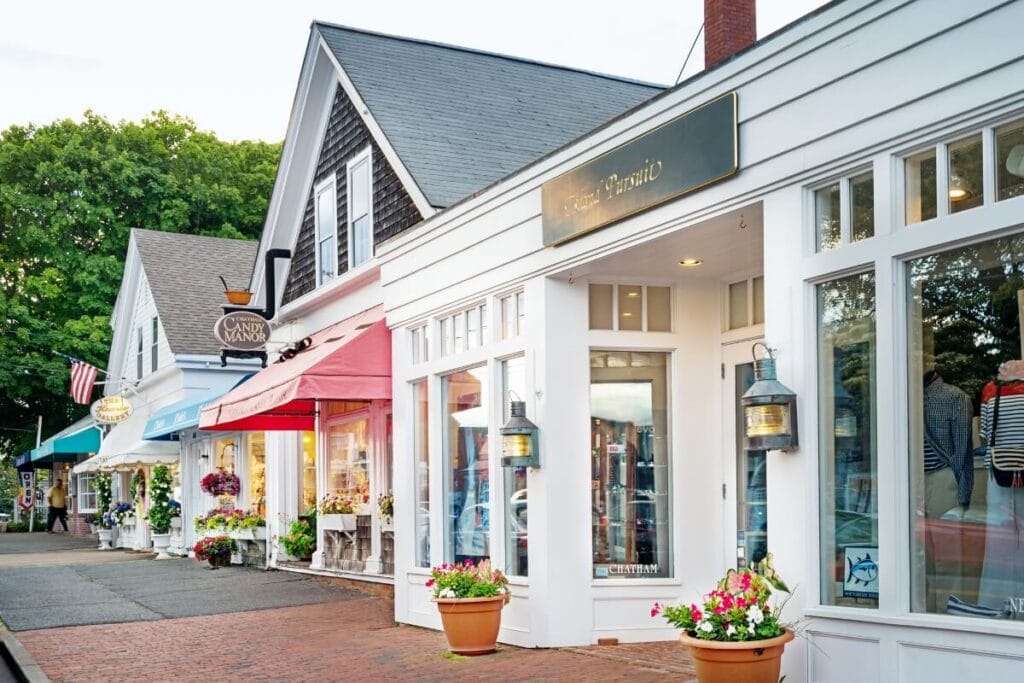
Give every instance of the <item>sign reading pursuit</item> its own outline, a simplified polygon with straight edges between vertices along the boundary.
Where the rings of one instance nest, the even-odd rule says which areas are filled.
[[[545,246],[557,245],[641,211],[700,188],[734,174],[738,168],[737,93],[730,93],[685,114],[578,167],[544,184],[542,188],[543,237]]]
[[[235,311],[224,315],[215,323],[214,334],[223,346],[229,349],[243,351],[260,351],[264,349],[271,335],[271,328],[269,322],[258,313],[245,311]]]

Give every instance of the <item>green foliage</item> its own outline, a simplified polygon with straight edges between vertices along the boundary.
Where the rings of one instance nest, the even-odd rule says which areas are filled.
[[[431,578],[426,583],[426,587],[431,589],[434,598],[450,598],[454,599],[507,596],[509,592],[507,579],[500,570],[495,569],[488,559],[475,565],[471,559],[462,563],[446,564],[431,569]]]
[[[106,473],[99,473],[95,475],[93,484],[96,491],[97,499],[97,509],[101,515],[109,511],[112,500],[112,487],[111,476]]]
[[[171,499],[170,495],[172,478],[167,466],[162,465],[154,467],[150,487],[150,508],[147,514],[153,534],[165,534],[169,532],[172,517],[169,503]]]
[[[29,530],[29,524],[27,520],[24,520],[16,522],[9,522],[6,529],[8,533],[27,533]]]
[[[280,537],[280,542],[286,553],[292,556],[302,558],[310,556],[316,550],[316,535],[315,531],[308,522],[300,520],[292,523],[289,530],[289,533]]]
[[[64,120],[41,126],[11,126],[0,134],[0,425],[33,432],[0,431],[0,452],[19,453],[33,446],[36,415],[44,415],[44,434],[53,433],[86,413],[88,408],[72,403],[68,394],[69,363],[51,353],[55,349],[105,368],[110,342],[110,316],[121,279],[130,229],[136,227],[184,233],[255,239],[261,232],[279,158],[281,145],[261,142],[226,142],[198,129],[190,120],[159,111],[139,122],[112,122],[88,111],[79,122]]]

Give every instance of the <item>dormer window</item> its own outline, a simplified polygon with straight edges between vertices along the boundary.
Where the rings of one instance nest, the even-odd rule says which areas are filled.
[[[371,147],[367,148],[347,163],[348,216],[349,270],[354,269],[370,260],[373,255],[372,200],[372,160]]]
[[[316,240],[317,244],[316,257],[317,287],[332,280],[337,275],[337,208],[335,179],[333,175],[316,187],[315,195],[315,208]]]

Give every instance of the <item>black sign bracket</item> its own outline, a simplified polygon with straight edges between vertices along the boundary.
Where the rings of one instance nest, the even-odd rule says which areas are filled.
[[[256,314],[269,321],[273,319],[276,314],[276,282],[275,263],[277,259],[291,259],[291,249],[268,249],[265,255],[265,267],[264,271],[265,279],[265,299],[264,308],[256,309],[251,307],[226,305],[221,307],[225,314],[236,312],[248,312]],[[241,351],[222,347],[221,354],[221,366],[226,367],[228,357],[241,359],[256,358],[261,358],[263,368],[267,367],[268,357],[266,351]]]

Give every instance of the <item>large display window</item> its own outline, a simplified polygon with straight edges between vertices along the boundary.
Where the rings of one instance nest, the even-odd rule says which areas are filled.
[[[443,419],[445,463],[445,561],[460,562],[469,559],[478,561],[490,557],[490,493],[487,407],[489,395],[486,365],[446,375],[442,380],[442,390],[445,402]]]
[[[428,433],[429,410],[427,381],[423,380],[412,385],[413,395],[413,420],[415,499],[416,549],[416,567],[430,567],[430,505],[429,472],[430,466]]]
[[[249,503],[249,510],[262,517],[266,517],[266,455],[265,432],[255,432],[247,436],[249,491],[248,489]]]
[[[301,502],[301,511],[307,512],[315,509],[317,500],[316,469],[316,437],[315,432],[307,431],[302,433],[301,439],[302,475]]]
[[[594,579],[672,577],[671,553],[669,440],[668,433],[668,353],[617,351],[592,351],[590,355],[591,377],[590,393],[592,545]]]
[[[528,511],[527,488],[528,476],[526,467],[502,468],[504,479],[505,562],[507,575],[528,577]],[[519,356],[501,362],[503,391],[500,398],[503,408],[503,423],[510,418],[510,400],[513,395],[522,399],[527,396],[526,385],[526,368],[525,357]]]
[[[1024,368],[1021,325],[1024,308],[1024,236],[1017,235],[926,256],[907,263],[911,498],[912,604],[913,611],[997,619],[1024,618]]]
[[[327,456],[328,492],[352,497],[359,504],[367,503],[369,499],[369,465],[368,460],[369,418],[365,416],[345,419],[328,426],[328,451]]]
[[[874,273],[863,273],[826,282],[817,287],[818,326],[820,473],[821,600],[823,604],[862,607],[877,607],[879,561],[877,436],[875,427],[876,385],[875,280]]]

